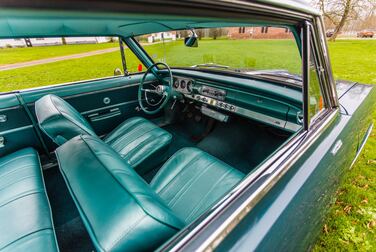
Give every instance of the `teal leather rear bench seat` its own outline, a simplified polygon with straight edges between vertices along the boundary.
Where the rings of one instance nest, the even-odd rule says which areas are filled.
[[[151,251],[155,249],[211,206],[243,178],[243,174],[210,155],[196,148],[185,148],[176,153],[165,163],[149,185],[111,148],[97,137],[85,135],[81,135],[72,139],[60,147],[56,151],[60,169],[94,245],[98,251]]]
[[[133,168],[149,166],[149,164],[157,164],[161,162],[162,154],[168,147],[171,142],[172,137],[170,133],[162,129],[153,123],[141,117],[134,117],[128,119],[121,124],[106,137],[104,141],[117,151]],[[70,139],[81,134],[96,135],[90,124],[86,121],[84,117],[69,104],[58,96],[50,94],[38,100],[35,104],[35,108],[36,114],[40,128],[57,144],[61,145]]]
[[[13,153],[4,157],[0,158],[0,252],[11,251],[27,251],[31,252],[38,251],[58,251],[53,225],[50,208],[45,189],[38,154],[33,148],[27,148]]]

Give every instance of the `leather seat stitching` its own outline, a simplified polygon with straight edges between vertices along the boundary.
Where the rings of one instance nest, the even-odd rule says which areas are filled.
[[[128,132],[132,130],[139,125],[139,122],[127,122],[128,120],[124,122],[109,134],[104,140],[107,143],[111,145],[115,143],[118,139],[120,135],[120,137],[122,136]],[[129,124],[131,125],[128,125]]]
[[[0,164],[0,167],[6,166],[5,165],[10,163],[18,159],[19,159],[31,156],[34,157],[34,154],[24,154],[26,155],[16,157],[6,161],[4,163]]]
[[[2,250],[19,241],[27,237],[36,233],[37,233],[41,232],[45,230],[49,230],[53,231],[52,228],[43,228],[36,230],[20,237],[15,240],[14,240],[11,242],[0,248],[0,250]]]
[[[164,185],[161,189],[157,191],[157,193],[162,194],[178,176],[185,168],[185,167],[189,165],[189,163],[195,163],[199,160],[200,156],[201,153],[197,153],[191,160],[187,161],[188,163],[180,168],[178,172],[169,180],[167,184]],[[171,156],[174,157],[176,157],[176,155]],[[166,164],[168,163],[167,161]]]
[[[128,234],[136,228],[146,217],[146,215],[143,216],[138,220],[130,227],[119,236],[115,241],[110,244],[110,249],[108,250],[110,250],[120,241]]]
[[[123,156],[132,156],[133,151],[134,152],[137,152],[140,147],[144,144],[150,140],[150,138],[157,137],[159,137],[165,133],[163,132],[162,131],[161,135],[155,136],[151,134],[147,136],[144,140],[139,143],[128,153]],[[130,145],[138,140],[142,137],[146,135],[147,134],[145,133],[138,138],[134,140],[122,148],[119,152],[123,151],[125,149]],[[155,130],[154,128],[152,131],[146,132],[149,133]]]
[[[164,166],[165,166],[171,162],[171,160],[175,159],[175,157],[179,155],[188,149],[191,149],[187,147],[179,150],[173,155],[169,157],[167,161],[165,162]],[[162,173],[160,172],[158,172],[153,179],[150,184],[153,186],[157,186],[155,185],[155,181],[161,180],[160,179]],[[158,193],[167,185],[163,186],[158,190],[156,189],[154,190]],[[159,170],[162,170],[163,166],[162,168]],[[192,157],[194,158],[197,156]],[[196,153],[197,155],[199,154],[197,153]]]
[[[194,215],[203,204],[204,201],[208,196],[221,181],[230,174],[232,170],[230,169],[229,169],[219,178],[215,184],[211,186],[210,190],[208,190],[206,194],[202,197],[190,214],[185,218],[185,222],[186,221]]]
[[[145,145],[151,144],[157,140],[157,137],[160,137],[164,135],[165,133],[161,131],[159,135],[151,135],[149,136],[145,139],[129,152],[123,156],[123,155],[121,156],[126,157],[133,156],[137,153],[143,148],[147,146]],[[163,145],[163,143],[161,143],[158,141],[156,142],[161,144],[157,144],[158,146]],[[124,150],[127,146],[125,146],[120,152]],[[152,153],[158,150],[159,149],[155,149],[155,150],[150,153]],[[137,159],[136,161],[131,162],[133,163],[136,163]],[[141,159],[142,157],[138,158]],[[152,139],[152,141],[149,140]]]
[[[115,148],[119,146],[125,138],[132,138],[128,135],[132,135],[133,131],[137,130],[135,129],[132,130],[127,132],[123,135],[117,139],[116,140],[113,144],[110,145],[114,148]],[[148,133],[158,128],[153,127],[146,131],[145,131],[135,139],[127,144],[127,146],[134,142],[138,140],[139,137],[143,136]],[[140,127],[140,125],[137,125],[134,127]],[[139,128],[137,129],[140,130]]]
[[[195,176],[185,183],[183,187],[176,193],[174,197],[169,203],[169,205],[171,208],[175,206],[178,202],[189,189],[191,185],[201,177],[207,172],[208,172],[210,167],[215,163],[215,160],[213,160],[209,165],[205,167],[204,171],[203,171],[200,173],[196,173]],[[174,200],[174,202],[171,206],[171,204]],[[184,190],[184,191],[181,190],[185,189]],[[183,191],[182,192],[182,193],[179,192]],[[176,199],[175,201],[175,197]]]
[[[131,157],[130,159],[129,157],[129,162],[134,166],[136,166],[146,159],[148,157],[144,155],[138,155],[140,156],[136,159],[135,159],[135,155],[140,153],[141,152],[145,153],[147,150],[148,155],[152,155],[153,154],[162,148],[170,143],[171,139],[172,138],[164,133],[163,133],[158,136],[154,136],[155,139],[141,146],[138,150],[138,152],[133,154],[132,157],[134,160],[131,161]],[[169,138],[163,141],[157,138],[163,138],[161,137],[165,137]]]
[[[3,178],[13,174],[21,171],[24,170],[28,169],[28,168],[36,166],[33,164],[26,164],[28,165],[21,166],[11,170],[5,173],[1,174],[0,175],[0,180],[3,179]]]
[[[113,140],[116,140],[116,138],[112,139],[111,138],[114,134],[116,132],[121,130],[122,131],[126,130],[124,129],[122,129],[130,120],[131,122],[134,121],[133,123],[136,124],[144,119],[140,117],[132,117],[130,118],[129,118],[115,128],[111,133],[106,136],[103,140],[104,141],[110,144]],[[133,126],[132,124],[131,126]],[[127,130],[127,127],[126,128]]]
[[[11,183],[5,185],[4,187],[0,188],[0,192],[1,191],[12,185],[16,184],[26,179],[33,177],[38,177],[35,175],[29,175],[31,176],[27,176],[23,177],[20,179],[16,181],[14,181]]]
[[[15,201],[28,196],[40,193],[44,193],[42,192],[44,191],[36,190],[32,192],[32,190],[30,190],[25,193],[24,191],[24,194],[18,195],[18,197],[13,198],[7,201],[1,205],[0,204],[0,208]]]
[[[113,139],[112,138],[112,143],[109,143],[113,146],[115,146],[118,144],[122,142],[120,141],[132,134],[132,132],[136,131],[137,133],[137,129],[140,129],[140,127],[146,127],[148,124],[146,122],[142,121],[140,122],[133,122],[132,125],[128,125],[125,123],[124,122],[122,126],[118,131],[114,131],[110,134],[117,135],[119,135]],[[129,126],[127,127],[124,126]]]

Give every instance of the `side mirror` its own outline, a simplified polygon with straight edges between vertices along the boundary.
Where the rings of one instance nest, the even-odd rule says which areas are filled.
[[[116,76],[123,75],[122,71],[120,70],[122,69],[116,68],[114,71],[114,76]]]
[[[184,41],[185,45],[185,46],[190,47],[198,47],[198,37],[196,33],[195,33],[193,29],[192,31],[192,35],[188,37],[186,37]]]

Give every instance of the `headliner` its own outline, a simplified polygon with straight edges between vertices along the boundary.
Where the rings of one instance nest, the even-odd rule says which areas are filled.
[[[292,24],[282,18],[266,19],[262,16],[255,16],[248,15],[247,19],[242,18],[237,20],[233,18],[204,17],[175,15],[139,14],[120,12],[105,12],[85,11],[61,9],[57,10],[43,8],[39,9],[34,6],[36,8],[6,8],[0,9],[0,38],[46,37],[75,36],[115,36],[128,37],[151,33],[194,28],[227,27],[235,26],[270,25],[286,26]],[[309,6],[302,0],[296,1],[286,0],[282,1],[268,0],[262,0],[261,2],[268,5],[273,5],[290,9],[299,10],[309,14]]]

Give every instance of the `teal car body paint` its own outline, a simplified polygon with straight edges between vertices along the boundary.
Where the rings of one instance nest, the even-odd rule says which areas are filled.
[[[128,55],[122,51],[123,75],[6,92],[0,94],[0,157],[2,161],[15,157],[34,167],[42,166],[48,199],[27,201],[30,209],[42,209],[49,216],[49,199],[54,220],[31,213],[31,229],[19,231],[14,225],[7,223],[14,232],[8,236],[0,235],[0,250],[14,245],[22,232],[27,236],[44,224],[49,233],[47,241],[35,241],[32,248],[37,251],[43,242],[48,245],[45,249],[66,251],[91,249],[101,251],[124,250],[195,251],[308,251],[321,229],[322,222],[343,174],[351,167],[361,151],[373,127],[369,110],[375,107],[376,93],[374,86],[347,81],[334,80],[321,15],[304,1],[158,1],[59,1],[55,3],[43,0],[35,3],[28,1],[0,1],[0,39],[98,36],[117,37],[121,42],[120,51],[127,47],[147,72],[128,72],[127,65]],[[239,58],[234,60],[218,46],[221,42],[228,50],[236,48],[229,45],[246,41],[264,41],[246,48],[261,53],[258,59],[247,56],[247,51],[232,51]],[[276,59],[262,51],[264,44],[289,40],[287,47],[274,44]],[[18,204],[11,215],[0,206],[0,220],[17,218]],[[61,231],[64,226],[80,233],[75,237]],[[164,34],[159,41],[146,46],[149,37],[153,42],[157,34]],[[58,105],[45,98],[57,96],[61,98]],[[9,188],[9,195],[20,193],[19,189]],[[221,37],[208,41],[218,32],[226,33]],[[24,151],[33,156],[33,160],[24,159]],[[259,62],[267,62],[271,69],[262,68]],[[85,132],[80,125],[89,125],[90,132]],[[294,51],[296,57],[281,52]],[[297,63],[290,68],[284,61]],[[186,46],[184,39],[196,42]],[[217,52],[211,52],[207,41]],[[155,65],[160,60],[166,67]],[[40,184],[41,176],[34,174]],[[42,164],[37,165],[38,154]],[[269,64],[274,59],[277,65]]]

